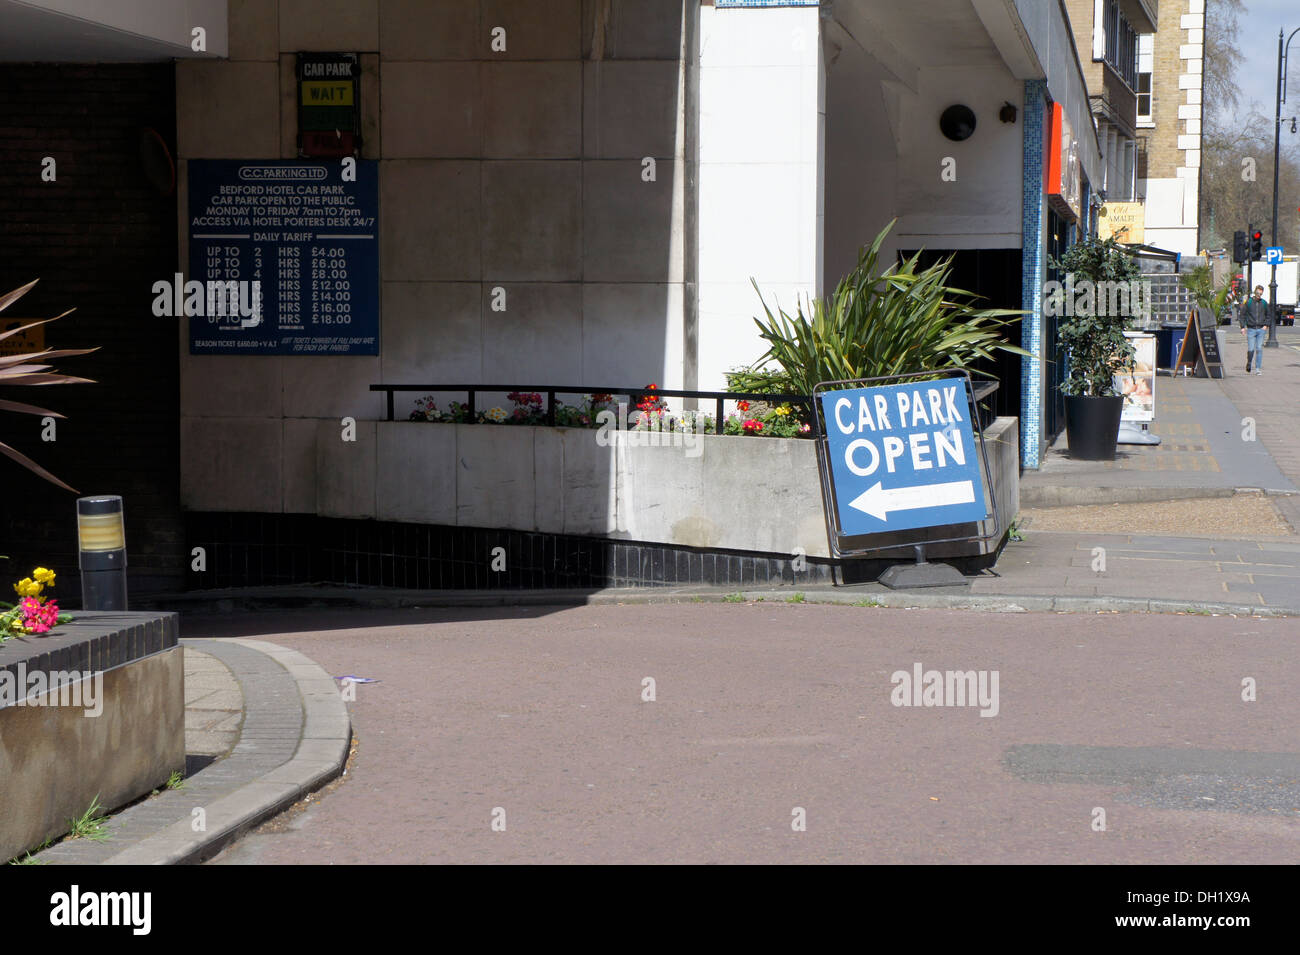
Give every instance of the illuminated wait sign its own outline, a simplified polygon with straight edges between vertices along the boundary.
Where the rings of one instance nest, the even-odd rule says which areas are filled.
[[[298,113],[298,143],[300,156],[321,158],[357,156],[360,145],[360,124],[358,87],[360,74],[359,54],[354,53],[298,53],[297,58]]]
[[[851,536],[979,521],[987,518],[980,456],[976,444],[965,377],[820,392],[839,533]]]

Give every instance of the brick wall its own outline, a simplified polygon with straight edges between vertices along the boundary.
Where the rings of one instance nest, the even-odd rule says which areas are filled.
[[[1153,74],[1152,119],[1156,128],[1139,131],[1148,138],[1146,176],[1150,178],[1174,178],[1177,168],[1188,165],[1186,152],[1179,148],[1178,137],[1190,130],[1179,114],[1179,106],[1196,106],[1197,121],[1199,117],[1200,90],[1198,85],[1192,93],[1179,85],[1189,82],[1182,77],[1189,68],[1189,61],[1180,55],[1189,41],[1189,29],[1183,26],[1183,16],[1203,13],[1203,4],[1184,0],[1169,0],[1161,4],[1158,30],[1155,35],[1153,51],[1154,70]]]
[[[184,569],[178,491],[177,326],[151,314],[151,283],[171,276],[176,258],[176,197],[161,195],[143,173],[140,142],[142,128],[154,127],[174,152],[174,66],[167,64],[60,65],[0,64],[0,292],[39,278],[40,284],[0,317],[48,318],[75,306],[76,312],[46,327],[46,344],[55,347],[101,347],[99,352],[57,364],[58,370],[95,379],[98,384],[5,390],[4,397],[31,402],[66,414],[53,443],[42,442],[38,417],[0,412],[0,440],[22,450],[83,493],[120,493],[125,499],[131,586],[137,592],[182,584]],[[74,497],[0,457],[0,555],[0,600],[9,589],[9,578],[40,562],[62,573],[56,595],[71,604],[78,595]],[[57,160],[57,181],[42,182],[40,164],[47,155]]]

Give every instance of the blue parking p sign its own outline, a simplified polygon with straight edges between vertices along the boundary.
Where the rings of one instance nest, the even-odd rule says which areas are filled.
[[[1265,250],[1265,263],[1271,265],[1283,263],[1283,247],[1267,247]]]
[[[949,378],[939,380],[822,392],[820,396],[828,440],[827,448],[840,536],[853,536],[984,520],[987,516],[979,457],[969,413],[966,378]]]

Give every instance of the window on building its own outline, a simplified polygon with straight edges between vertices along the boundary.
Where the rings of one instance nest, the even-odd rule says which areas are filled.
[[[1138,38],[1137,71],[1137,118],[1140,123],[1152,123],[1152,105],[1153,47],[1154,35],[1144,34]]]
[[[1121,12],[1119,0],[1102,0],[1105,4],[1103,20],[1103,34],[1105,41],[1104,59],[1133,90],[1137,88],[1137,64],[1138,50],[1137,35]]]

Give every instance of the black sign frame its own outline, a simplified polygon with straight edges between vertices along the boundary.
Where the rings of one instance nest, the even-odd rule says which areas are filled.
[[[1222,357],[1219,351],[1215,324],[1207,329],[1202,326],[1198,312],[1213,320],[1212,314],[1206,309],[1194,306],[1190,311],[1181,346],[1172,370],[1175,375],[1185,366],[1192,368],[1194,377],[1220,378],[1224,376]]]
[[[975,403],[973,381],[966,369],[946,368],[868,378],[827,381],[814,385],[812,397],[816,452],[829,551],[833,559],[865,557],[871,554],[903,548],[953,543],[990,542],[998,537],[997,528],[999,523],[997,493],[984,437],[984,429]],[[897,383],[908,380],[942,377],[964,377],[972,427],[979,443],[979,450],[991,514],[982,521],[969,521],[936,527],[964,527],[989,522],[992,530],[984,534],[976,533],[920,540],[900,541],[896,539],[881,543],[865,543],[887,534],[843,536],[839,535],[839,515],[829,460],[829,440],[819,393],[846,387],[867,387],[882,383]],[[886,532],[892,538],[909,530]],[[913,528],[918,532],[927,528]]]
[[[296,54],[295,75],[295,94],[298,124],[296,141],[299,158],[335,159],[347,156],[360,157],[362,152],[360,81],[361,66],[359,53],[334,53],[300,52]],[[351,139],[352,149],[321,150],[305,144],[304,134],[308,120],[307,111],[322,109],[305,104],[303,100],[303,82],[328,79],[334,82],[349,82],[351,87],[350,123],[333,125],[338,133],[346,132]],[[326,74],[335,73],[341,64],[349,64],[348,77],[333,75],[307,75],[313,66],[322,66]],[[341,118],[345,107],[337,107]]]

